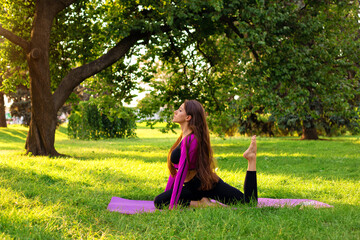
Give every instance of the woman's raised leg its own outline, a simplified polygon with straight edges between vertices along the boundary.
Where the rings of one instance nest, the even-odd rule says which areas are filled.
[[[212,205],[208,198],[217,200],[225,204],[231,204],[239,202],[248,203],[252,201],[257,201],[257,190],[256,167],[256,153],[257,149],[256,142],[256,136],[253,136],[249,147],[243,154],[244,158],[248,160],[248,167],[244,183],[244,193],[226,183],[220,178],[219,181],[214,187],[214,188],[208,191],[200,191],[201,193],[200,195],[204,197],[202,202],[198,202],[192,201],[190,205],[192,206],[201,205]]]
[[[248,171],[256,171],[256,155],[257,151],[256,136],[252,136],[250,145],[247,150],[243,153],[243,157],[248,160]]]
[[[251,142],[249,147],[243,154],[244,158],[248,160],[248,167],[244,183],[244,188],[245,202],[249,203],[251,201],[255,201],[256,203],[258,199],[257,188],[256,167],[256,157],[257,149],[256,140],[256,136],[254,135],[251,140]]]

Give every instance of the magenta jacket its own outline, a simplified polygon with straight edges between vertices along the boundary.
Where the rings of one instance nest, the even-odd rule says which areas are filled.
[[[190,134],[183,139],[181,146],[181,154],[179,164],[174,164],[174,167],[178,169],[175,177],[170,174],[165,191],[172,189],[173,191],[171,197],[169,209],[171,209],[175,206],[176,208],[181,193],[186,176],[189,169],[196,169],[197,151],[197,141],[194,134]],[[189,159],[187,159],[186,149],[188,149],[189,155]]]

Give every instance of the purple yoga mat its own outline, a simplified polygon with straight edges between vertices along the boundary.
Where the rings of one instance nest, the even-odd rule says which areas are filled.
[[[156,211],[153,201],[143,200],[132,200],[116,197],[112,197],[107,209],[110,211],[116,211],[125,214],[131,214],[147,212],[152,212]],[[312,206],[316,208],[326,207],[327,208],[332,206],[328,204],[313,200],[305,199],[280,199],[262,198],[258,198],[258,207],[293,207],[298,205],[305,206]]]

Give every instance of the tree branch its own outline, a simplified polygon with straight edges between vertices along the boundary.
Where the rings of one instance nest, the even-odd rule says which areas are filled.
[[[209,63],[211,67],[215,66],[214,60],[215,59],[211,57],[205,54],[205,53],[202,49],[201,51],[200,45],[197,41],[196,44],[196,48],[201,54]]]
[[[3,28],[1,23],[0,25],[0,35],[4,37],[13,43],[21,47],[27,54],[30,50],[30,43],[10,31]]]
[[[57,13],[61,11],[66,8],[72,4],[76,2],[76,0],[52,0],[55,2],[52,4],[56,4],[56,7],[53,9],[57,10],[55,12]]]
[[[227,24],[230,28],[231,29],[235,32],[235,34],[239,36],[239,37],[244,39],[245,37],[238,29],[234,24],[234,22],[230,19],[225,17],[223,18],[222,18]],[[248,44],[249,49],[250,49],[254,56],[257,62],[259,61],[259,57],[258,54],[255,49],[254,49],[252,44]]]
[[[77,86],[87,78],[92,76],[111,65],[117,61],[125,55],[129,50],[132,47],[136,44],[138,40],[143,39],[149,37],[152,33],[131,32],[129,36],[123,39],[115,46],[106,53],[97,59],[89,63],[71,70],[68,74],[64,77],[56,90],[53,95],[55,106],[56,111],[63,105],[75,87]]]

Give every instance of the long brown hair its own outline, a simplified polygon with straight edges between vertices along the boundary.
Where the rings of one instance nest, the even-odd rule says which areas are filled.
[[[208,190],[212,188],[214,184],[219,179],[215,172],[215,164],[213,156],[213,152],[211,147],[208,126],[206,120],[205,111],[202,105],[198,101],[194,100],[185,100],[184,104],[186,114],[191,116],[188,126],[194,135],[197,141],[197,157],[196,166],[197,176],[201,182],[201,190]],[[182,133],[180,136],[171,148],[167,158],[167,162],[171,175],[176,175],[176,170],[173,165],[170,158],[171,157],[171,153],[178,145],[181,141],[182,137]]]

